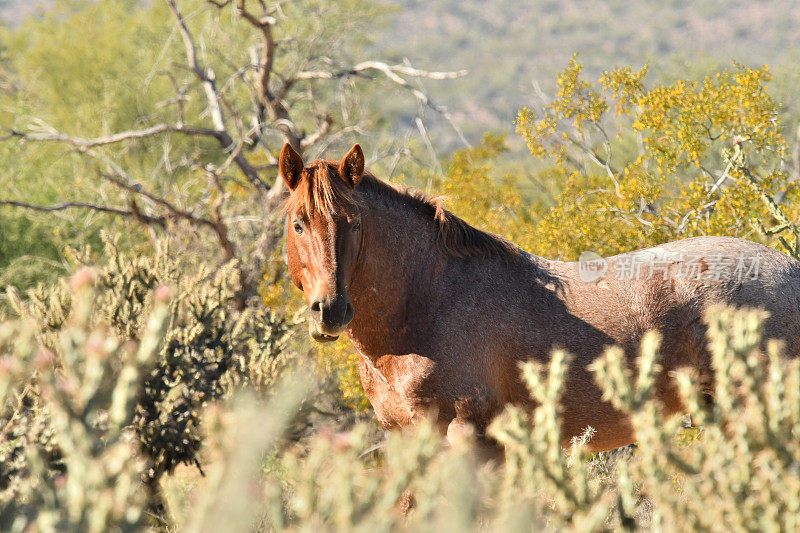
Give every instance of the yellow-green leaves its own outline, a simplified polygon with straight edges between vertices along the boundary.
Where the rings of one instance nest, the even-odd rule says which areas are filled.
[[[782,242],[772,234],[796,230],[787,224],[797,212],[797,202],[785,203],[779,208],[773,198],[777,191],[793,200],[796,194],[788,188],[787,153],[776,104],[766,90],[770,75],[766,67],[758,69],[737,65],[699,80],[685,79],[649,86],[646,66],[637,71],[629,66],[606,71],[595,84],[585,80],[575,57],[558,78],[558,93],[538,108],[523,107],[517,115],[517,132],[524,138],[533,157],[551,162],[571,179],[563,181],[555,203],[548,211],[534,213],[533,218],[539,221],[531,252],[573,260],[586,249],[609,255],[690,236],[711,234],[739,236],[778,245],[794,253],[794,243]],[[776,215],[782,230],[770,233],[751,221],[764,221]],[[727,155],[738,149],[735,163]],[[613,117],[606,111],[613,107],[616,111]]]
[[[537,157],[552,155],[557,157],[559,162],[563,162],[570,144],[574,144],[583,140],[587,124],[598,124],[608,109],[608,103],[592,84],[581,78],[582,65],[577,62],[577,55],[571,59],[567,68],[558,75],[557,82],[558,89],[556,98],[544,107],[541,115],[529,107],[523,107],[518,114],[516,122],[517,133],[525,139],[532,154]],[[569,125],[565,128],[560,128],[562,120]]]

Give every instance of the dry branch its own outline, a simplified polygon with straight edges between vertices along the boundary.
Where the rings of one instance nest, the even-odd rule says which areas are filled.
[[[301,154],[311,148],[322,149],[349,133],[362,131],[359,124],[338,124],[331,108],[318,101],[312,89],[316,84],[312,81],[339,80],[354,76],[373,80],[382,77],[412,94],[420,106],[432,109],[448,120],[467,146],[466,141],[445,108],[433,102],[411,79],[445,80],[463,76],[467,71],[443,72],[418,69],[406,64],[391,65],[382,61],[368,60],[346,68],[331,67],[331,72],[310,70],[310,66],[321,59],[310,54],[293,62],[289,72],[276,72],[276,54],[282,50],[273,35],[274,28],[285,16],[281,10],[282,1],[270,3],[256,0],[207,0],[216,9],[232,8],[236,16],[254,29],[259,43],[250,48],[250,57],[241,65],[224,63],[233,72],[218,81],[213,69],[202,60],[198,43],[176,0],[164,0],[174,19],[182,58],[169,69],[158,73],[168,77],[174,93],[155,106],[157,110],[175,106],[176,117],[145,127],[94,137],[72,136],[33,120],[32,127],[0,131],[0,141],[16,140],[22,143],[61,143],[102,164],[96,175],[121,191],[127,199],[127,206],[120,207],[82,202],[65,201],[51,205],[38,205],[21,200],[1,199],[0,204],[43,212],[85,209],[134,219],[144,225],[170,229],[170,222],[182,222],[189,226],[213,232],[223,260],[237,259],[253,271],[250,276],[242,275],[243,295],[252,293],[261,271],[261,265],[280,241],[279,208],[287,193],[284,183],[276,171],[277,155],[267,144],[265,135],[271,131]],[[182,199],[144,187],[128,174],[116,154],[99,148],[162,137],[167,144],[172,135],[214,139],[228,156],[223,163],[210,162],[199,154],[187,154],[181,166],[205,173],[210,180],[206,193],[192,205],[186,205]],[[235,167],[243,174],[258,196],[259,216],[253,219],[263,221],[255,230],[262,237],[248,236],[249,242],[258,242],[257,257],[239,257],[252,244],[238,243],[230,229],[231,196],[221,182],[229,167]],[[300,128],[293,90],[302,79],[307,93],[302,100],[310,103],[315,126],[309,133]],[[246,83],[254,96],[250,105],[225,100],[238,83]],[[190,91],[202,88],[201,111],[194,117],[185,116]],[[257,145],[263,146],[267,164],[253,164],[248,153]],[[173,165],[165,149],[164,166],[168,174],[173,174]],[[267,184],[260,173],[268,170],[274,182]],[[429,139],[424,140],[435,160],[435,153]],[[188,72],[186,79],[180,79],[178,71]],[[343,110],[341,122],[347,122],[347,113]],[[333,60],[322,58],[329,65],[336,65]]]
[[[177,133],[189,135],[217,137],[217,132],[210,129],[187,126],[179,124],[172,125],[168,124],[158,124],[147,128],[121,132],[106,136],[88,139],[70,136],[59,132],[41,132],[35,131],[25,132],[17,130],[9,129],[6,138],[18,138],[25,141],[52,142],[69,144],[80,149],[85,149],[118,143],[129,140],[144,139],[166,133]]]
[[[87,209],[100,212],[122,216],[133,217],[147,224],[155,224],[163,227],[166,223],[166,219],[162,217],[154,217],[143,214],[135,208],[130,210],[81,202],[63,202],[51,205],[37,205],[24,202],[8,200],[0,200],[0,205],[23,208],[35,211],[46,212],[54,212],[77,208]]]
[[[196,47],[192,36],[174,0],[166,0],[175,18],[184,44],[186,58],[190,68],[202,85],[205,93],[209,111],[215,130],[215,136],[226,151],[234,151],[236,144],[226,129],[224,116],[222,108],[221,98],[217,90],[213,71],[202,66],[197,58]],[[257,171],[244,155],[239,151],[233,160],[251,183],[261,192],[266,192],[269,188],[259,175]]]

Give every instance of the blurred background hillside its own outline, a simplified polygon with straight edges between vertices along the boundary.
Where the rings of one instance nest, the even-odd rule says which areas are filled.
[[[471,142],[477,142],[486,130],[511,131],[517,110],[537,96],[534,82],[548,95],[553,95],[555,75],[576,52],[590,78],[614,66],[651,64],[651,80],[658,82],[674,77],[693,77],[712,69],[731,65],[731,59],[752,66],[769,65],[776,76],[772,91],[777,100],[793,110],[799,108],[794,90],[799,79],[796,66],[800,57],[800,4],[787,0],[746,1],[618,0],[533,0],[525,3],[514,0],[384,0],[380,3],[393,9],[393,14],[377,22],[376,41],[363,55],[377,54],[396,61],[408,60],[416,67],[438,70],[469,70],[466,78],[425,84],[428,92],[439,103],[448,107]],[[0,17],[6,24],[17,25],[27,17],[34,16],[49,1],[7,0],[0,2]],[[459,146],[456,138],[447,128],[441,125],[439,148],[444,152]],[[407,122],[413,116],[394,100],[385,102],[387,108]]]
[[[658,82],[671,77],[693,76],[714,67],[730,65],[731,59],[753,66],[768,64],[777,72],[790,76],[796,69],[800,39],[800,4],[783,0],[759,1],[732,0],[726,1],[637,0],[535,0],[528,2],[509,0],[442,0],[436,1],[410,0],[398,3],[399,12],[378,42],[399,59],[405,57],[421,67],[464,68],[470,72],[466,79],[430,87],[432,94],[446,101],[473,139],[488,128],[508,129],[520,106],[529,104],[535,93],[532,83],[539,83],[543,91],[552,96],[555,77],[574,53],[578,53],[586,73],[591,78],[614,66],[651,64],[651,79]],[[796,99],[787,86],[784,95],[787,101]]]

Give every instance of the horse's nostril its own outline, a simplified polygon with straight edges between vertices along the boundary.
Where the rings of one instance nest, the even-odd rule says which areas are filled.
[[[342,324],[343,326],[349,324],[352,320],[354,316],[354,307],[352,302],[348,301],[346,307],[345,311],[345,315]]]
[[[331,330],[337,330],[345,326],[352,320],[354,313],[353,305],[348,299],[339,297],[332,299],[321,298],[312,302],[309,306],[310,314],[314,321],[321,327]]]

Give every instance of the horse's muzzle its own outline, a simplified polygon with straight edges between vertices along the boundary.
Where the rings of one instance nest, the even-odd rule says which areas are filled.
[[[345,296],[341,296],[333,299],[319,299],[314,301],[310,306],[309,334],[313,340],[320,342],[328,342],[336,340],[353,318],[354,314],[354,307],[351,301]]]
[[[309,335],[314,341],[323,343],[328,342],[332,342],[338,339],[339,335],[332,335],[320,332],[316,322],[313,318],[309,318]]]

